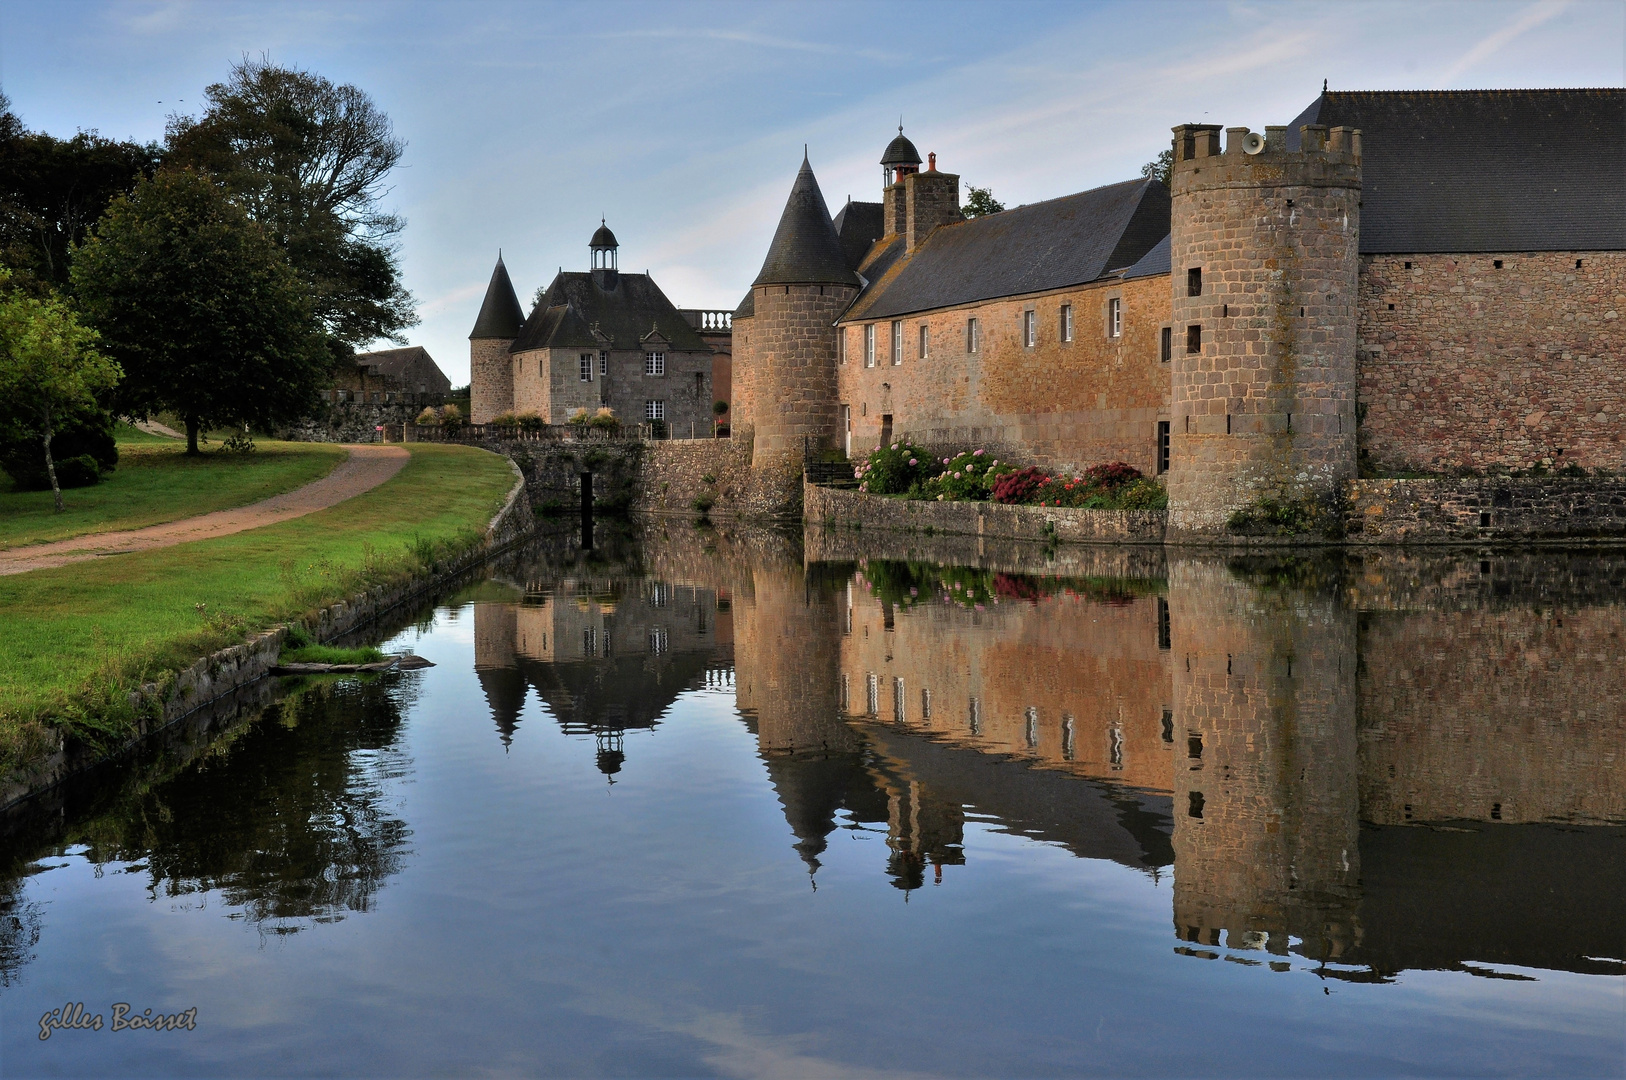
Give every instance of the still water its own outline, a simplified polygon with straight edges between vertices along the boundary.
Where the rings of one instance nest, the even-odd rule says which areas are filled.
[[[602,540],[591,553],[549,540],[379,635],[387,650],[416,652],[438,665],[421,671],[257,687],[243,706],[178,727],[164,750],[58,793],[9,821],[0,851],[0,1071],[7,1075],[411,1075],[1620,1075],[1626,1063],[1626,555],[1200,555],[702,529],[673,525]],[[196,1009],[190,1031],[110,1030],[115,1003],[166,1015]],[[108,1026],[41,1034],[41,1016],[79,1002]]]

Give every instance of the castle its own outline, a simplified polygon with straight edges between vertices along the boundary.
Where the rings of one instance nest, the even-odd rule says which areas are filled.
[[[732,436],[755,476],[787,510],[798,506],[804,461],[828,452],[855,456],[905,436],[932,449],[985,448],[1007,459],[1067,471],[1119,459],[1167,480],[1170,536],[1215,534],[1233,513],[1263,499],[1324,499],[1360,472],[1458,472],[1626,468],[1626,329],[1626,90],[1600,90],[1321,93],[1292,124],[1262,132],[1192,123],[1174,128],[1170,182],[1136,179],[965,221],[959,205],[959,177],[922,160],[902,131],[884,151],[882,202],[850,202],[832,218],[805,155],[760,271],[732,319]],[[561,275],[524,324],[500,263],[473,339],[475,415],[521,406],[521,385],[547,386],[524,407],[577,408],[593,402],[572,379],[592,349],[653,349],[637,333],[677,334],[666,344],[696,370],[705,364],[675,313],[609,333],[586,309],[607,294],[564,286],[589,275]]]

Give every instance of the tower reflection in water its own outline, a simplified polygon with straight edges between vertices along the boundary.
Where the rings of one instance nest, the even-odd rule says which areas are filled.
[[[911,891],[963,864],[967,821],[1172,878],[1176,951],[1285,970],[1289,952],[1320,962],[1331,977],[1378,981],[1406,968],[1451,968],[1515,978],[1489,965],[1621,974],[1626,900],[1626,678],[1619,661],[1626,611],[1616,599],[1625,559],[1602,555],[1494,559],[1318,556],[1253,558],[1080,556],[1062,577],[1020,552],[970,568],[922,559],[848,561],[811,539],[719,535],[659,537],[623,569],[522,568],[512,573],[515,602],[476,605],[476,666],[502,740],[511,740],[532,687],[565,731],[596,737],[598,766],[612,777],[623,765],[622,732],[655,726],[680,692],[728,688],[753,735],[810,875],[837,828],[886,830],[890,881]]]

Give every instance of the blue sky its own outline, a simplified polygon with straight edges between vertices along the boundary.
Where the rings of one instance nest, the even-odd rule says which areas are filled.
[[[196,109],[204,87],[247,51],[367,89],[409,144],[388,203],[408,218],[401,257],[424,322],[409,332],[459,384],[468,380],[467,334],[500,246],[524,302],[560,268],[586,269],[588,239],[603,213],[620,240],[623,270],[649,270],[679,306],[733,308],[759,267],[805,145],[832,210],[847,198],[879,199],[879,154],[902,120],[920,151],[1014,206],[1128,178],[1168,143],[1170,126],[1192,120],[1256,127],[1289,122],[1329,80],[1333,89],[1438,89],[1622,85],[1626,80],[1626,3],[1610,2],[1126,3],[371,3],[0,2],[0,83],[29,127],[67,136],[80,127],[115,137],[160,139],[166,114]]]

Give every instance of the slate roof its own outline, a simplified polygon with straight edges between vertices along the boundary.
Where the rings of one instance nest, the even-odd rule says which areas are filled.
[[[1288,146],[1297,149],[1300,124],[1348,125],[1362,130],[1363,180],[1360,251],[1370,253],[1618,250],[1626,247],[1626,89],[1328,92],[1318,97],[1288,128]]]
[[[732,317],[734,320],[752,317],[754,313],[754,288],[748,290],[741,302],[735,310]]]
[[[601,225],[595,232],[590,240],[590,248],[618,248],[618,243],[612,231],[608,229],[606,224],[601,220]]]
[[[511,339],[517,335],[525,319],[506,268],[499,253],[498,258],[470,339],[492,338]]]
[[[614,282],[607,288],[601,286],[591,272],[560,272],[539,301],[509,350],[515,352],[541,348],[609,348],[619,350],[638,349],[652,329],[657,329],[674,351],[709,352],[709,347],[648,275],[622,273],[603,276]],[[593,333],[594,326],[609,339],[607,344]]]
[[[911,165],[920,165],[922,160],[912,142],[904,136],[900,125],[898,135],[888,145],[879,164],[884,166]]]
[[[880,203],[850,201],[835,216],[833,224],[849,267],[855,270],[861,265],[874,242],[884,236],[884,206]]]
[[[1155,180],[1136,179],[937,228],[912,255],[903,255],[901,238],[873,252],[861,271],[871,284],[842,318],[843,322],[886,317],[1083,284],[1135,265],[1170,233],[1170,196],[1167,188]]]
[[[752,285],[777,284],[859,284],[857,276],[848,263],[823,197],[805,155],[762,268]]]
[[[1171,272],[1171,236],[1167,235],[1122,274],[1126,280],[1167,274]]]
[[[448,392],[452,385],[424,347],[414,346],[355,354],[353,359],[357,369],[368,375],[390,378],[408,388],[414,382],[422,382],[427,392]]]

